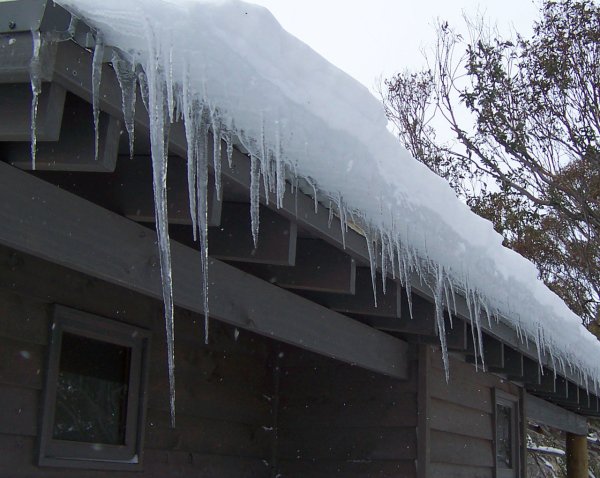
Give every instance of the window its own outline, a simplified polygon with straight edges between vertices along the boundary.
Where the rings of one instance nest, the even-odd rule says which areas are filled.
[[[39,460],[39,465],[104,469],[138,469],[141,463],[144,413],[144,391],[146,382],[149,340],[150,334],[142,329],[60,306],[56,306],[52,331],[46,380]]]
[[[496,477],[500,478],[511,477],[511,478],[520,476],[520,434],[519,429],[520,423],[518,398],[495,389],[494,411],[495,433],[495,459]]]

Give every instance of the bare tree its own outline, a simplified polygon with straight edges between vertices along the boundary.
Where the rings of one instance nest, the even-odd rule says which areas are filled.
[[[505,40],[479,23],[471,26],[471,37],[467,42],[446,24],[438,25],[437,41],[428,70],[417,73],[404,72],[384,81],[381,93],[388,117],[398,130],[400,140],[416,157],[449,181],[456,191],[476,212],[492,221],[496,229],[504,235],[506,244],[530,259],[538,266],[541,278],[565,300],[589,325],[600,318],[600,7],[592,0],[546,0],[541,7],[541,19],[535,23],[532,38],[517,37],[515,41]],[[445,143],[439,141],[433,122],[442,119],[455,139]]]

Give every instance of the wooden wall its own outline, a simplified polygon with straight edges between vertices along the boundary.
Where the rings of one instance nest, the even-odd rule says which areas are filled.
[[[310,478],[338,476],[347,478],[370,477],[416,477],[415,461],[417,454],[417,386],[416,361],[413,362],[411,378],[405,382],[393,379],[313,354],[286,347],[281,350],[279,363],[280,369],[277,398],[279,402],[277,421],[278,445],[278,470],[282,478]]]
[[[518,387],[491,374],[475,370],[474,365],[455,359],[450,359],[450,381],[446,383],[441,357],[439,350],[427,347],[420,352],[420,359],[424,370],[428,371],[421,379],[421,385],[425,398],[423,405],[427,418],[423,423],[423,436],[430,444],[423,452],[423,476],[454,478],[490,478],[494,476],[494,446],[493,413],[494,409],[493,392],[494,388],[518,396],[519,391]]]
[[[173,430],[168,427],[168,405],[165,345],[161,303],[29,256],[0,247],[0,476],[17,478],[32,477],[151,477],[267,477],[271,475],[273,433],[272,420],[272,375],[268,366],[273,344],[268,340],[241,330],[236,341],[233,328],[213,322],[209,347],[203,344],[203,319],[181,310],[176,312],[177,428]],[[140,473],[73,470],[37,466],[36,440],[53,302],[147,328],[153,330],[144,459],[144,471]]]
[[[203,318],[182,310],[176,310],[177,401],[177,429],[169,429],[164,326],[160,302],[0,246],[0,477],[76,477],[89,478],[133,476],[130,472],[87,471],[37,467],[36,440],[53,303],[148,328],[153,331],[143,470],[136,477],[219,477],[310,478],[338,476],[347,478],[370,477],[493,477],[493,389],[516,395],[519,388],[493,375],[475,371],[474,367],[457,359],[451,359],[450,382],[446,384],[439,353],[429,345],[413,351],[410,379],[403,381],[373,373],[243,331],[211,321],[210,345],[203,344]]]

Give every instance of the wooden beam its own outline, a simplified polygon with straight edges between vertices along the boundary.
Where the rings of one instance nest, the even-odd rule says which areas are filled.
[[[295,264],[297,238],[297,227],[295,223],[283,218],[268,208],[260,206],[260,225],[257,248],[254,245],[251,228],[250,204],[244,203],[223,203],[220,223],[219,227],[211,227],[208,234],[209,250],[209,255],[222,260],[291,266]]]
[[[115,176],[111,193],[120,213],[131,219],[140,222],[155,222],[154,201],[152,182],[152,164],[151,157],[137,155],[132,158],[128,156],[119,156],[115,171]],[[168,160],[167,188],[169,224],[192,225],[189,209],[189,198],[186,160],[176,156],[170,156]],[[214,177],[209,175],[207,192],[208,210],[208,226],[219,226],[221,213],[222,202],[217,197],[214,185]]]
[[[0,244],[21,251],[155,298],[162,298],[162,285],[157,256],[156,235],[149,229],[99,207],[4,163],[0,163]],[[247,274],[212,258],[209,269],[209,298],[212,317],[259,334],[374,371],[402,379],[408,377],[408,345],[402,341],[373,329]],[[172,243],[174,295],[176,305],[197,312],[204,312],[200,280],[200,253],[178,243]]]
[[[305,296],[333,310],[346,314],[350,314],[358,316],[385,317],[399,319],[402,315],[402,289],[399,283],[388,280],[386,293],[384,294],[382,289],[381,276],[377,273],[376,282],[377,307],[375,304],[370,268],[358,267],[356,270],[356,283],[354,295],[317,293],[306,293]]]
[[[589,478],[589,463],[587,441],[587,435],[567,433],[566,438],[566,451],[567,473],[567,478]]]
[[[32,96],[31,85],[27,83],[14,83],[12,84],[0,84],[0,118],[4,118],[0,123],[0,141],[14,141],[31,142],[31,112]],[[66,93],[65,89],[56,83],[43,83],[41,92],[38,99],[36,136],[38,142],[49,141],[58,141],[60,133]]]
[[[72,95],[67,95],[62,121],[61,130],[65,132],[57,142],[41,142],[37,144],[36,170],[62,171],[112,172],[115,168],[121,131],[121,123],[117,118],[104,113],[100,113],[98,159],[95,158],[95,134],[92,109],[90,104]],[[30,144],[24,142],[6,143],[3,149],[3,156],[5,160],[21,169],[30,170],[32,166],[30,151]]]
[[[356,290],[356,261],[342,251],[318,239],[297,238],[295,266],[275,266],[269,265],[244,267],[245,270],[270,282],[289,289],[344,294],[354,294]]]
[[[587,435],[588,429],[587,420],[583,417],[558,406],[552,404],[547,401],[529,394],[525,394],[525,407],[527,418],[548,426],[564,431],[577,434]]]

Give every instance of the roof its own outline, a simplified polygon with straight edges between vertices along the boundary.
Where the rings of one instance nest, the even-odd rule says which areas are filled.
[[[600,376],[600,346],[567,306],[538,280],[534,265],[501,245],[502,239],[487,222],[470,212],[455,196],[447,184],[413,159],[387,130],[382,108],[366,89],[328,63],[300,41],[284,32],[267,10],[237,1],[147,1],[142,12],[137,1],[113,0],[99,4],[90,0],[68,0],[59,3],[77,14],[96,30],[102,46],[95,51],[96,66],[116,51],[125,68],[119,73],[122,80],[130,63],[145,73],[155,165],[159,166],[164,154],[164,124],[182,114],[188,135],[188,156],[202,162],[201,150],[189,146],[200,145],[209,129],[251,156],[254,172],[250,189],[255,234],[260,242],[258,207],[260,184],[272,193],[277,205],[284,208],[286,184],[298,184],[333,210],[341,219],[341,239],[349,253],[370,263],[372,269],[390,275],[433,299],[442,318],[443,307],[473,323],[474,337],[481,337],[473,353],[483,349],[482,329],[507,342],[522,342],[514,346],[578,383],[597,386]],[[366,233],[366,244],[359,244],[357,235],[346,227],[352,221]],[[444,338],[444,320],[438,320],[440,336]]]

